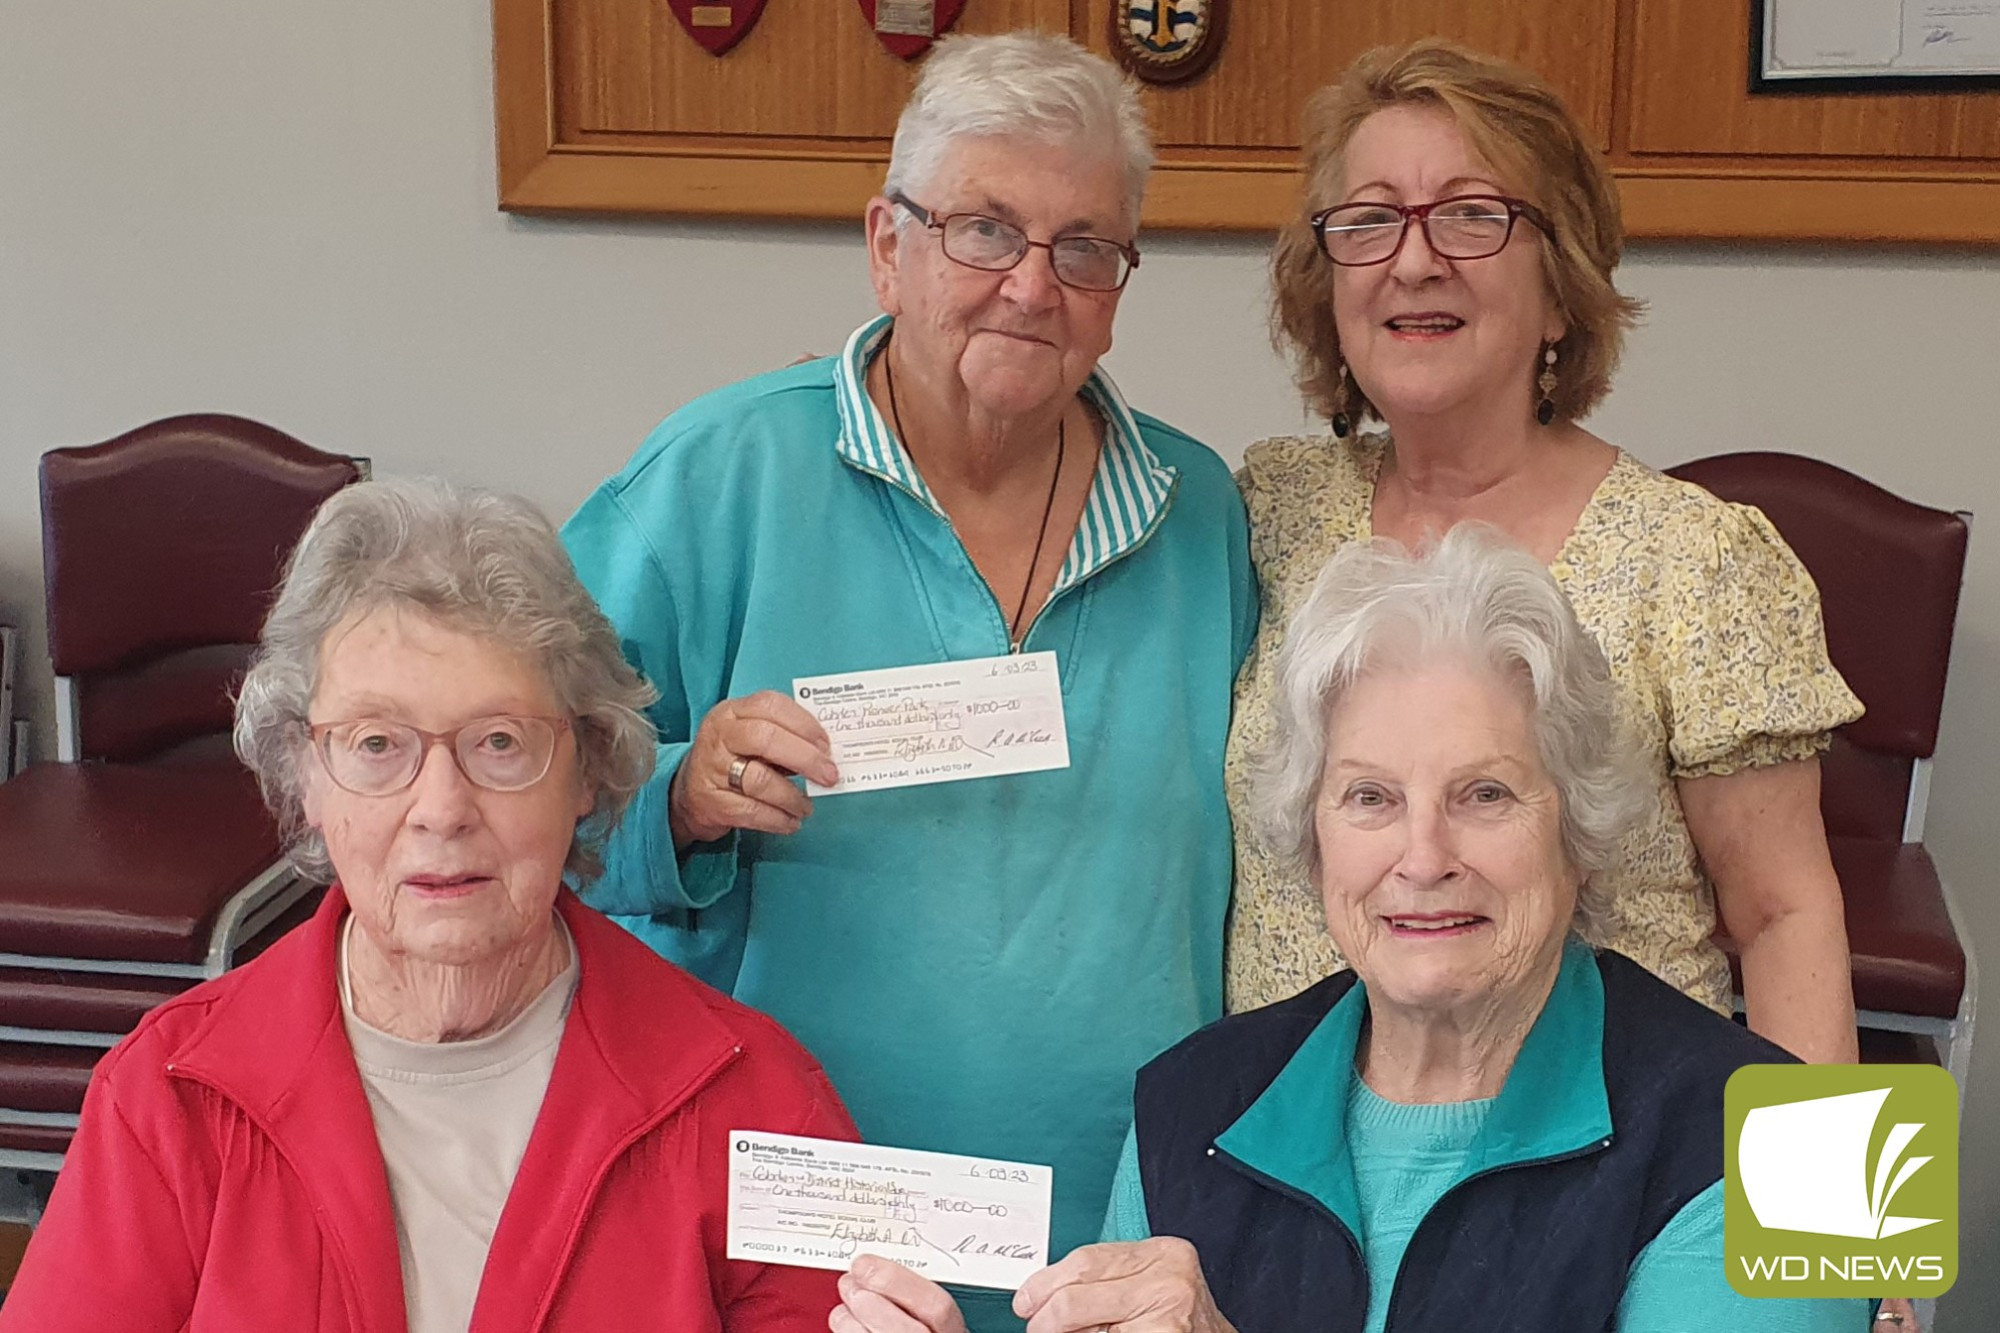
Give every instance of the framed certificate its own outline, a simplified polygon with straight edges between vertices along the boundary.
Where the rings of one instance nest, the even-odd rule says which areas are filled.
[[[1752,0],[1751,93],[1927,90],[1956,91],[1985,87],[2000,88],[2000,0]]]

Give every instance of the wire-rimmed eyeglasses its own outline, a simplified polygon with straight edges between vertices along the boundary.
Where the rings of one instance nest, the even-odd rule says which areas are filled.
[[[498,792],[520,791],[539,783],[551,768],[558,738],[573,725],[568,718],[502,715],[475,719],[451,731],[434,732],[376,718],[312,724],[306,729],[326,774],[338,787],[360,796],[385,796],[405,790],[415,781],[432,746],[443,744],[464,777],[476,786]]]
[[[1490,257],[1506,247],[1517,219],[1524,217],[1547,235],[1552,232],[1546,216],[1529,203],[1505,196],[1478,194],[1453,196],[1418,205],[1360,201],[1329,208],[1312,215],[1309,221],[1320,249],[1336,266],[1367,266],[1391,261],[1401,251],[1412,219],[1423,227],[1428,244],[1439,257],[1462,260]]]
[[[1021,229],[1006,221],[970,211],[938,216],[898,192],[886,196],[891,203],[907,210],[918,223],[939,234],[944,256],[964,266],[985,271],[1008,271],[1020,264],[1034,247],[1049,251],[1053,273],[1065,285],[1085,291],[1110,292],[1120,291],[1141,260],[1136,247],[1106,238],[1087,236],[1067,236],[1044,242],[1031,241]]]

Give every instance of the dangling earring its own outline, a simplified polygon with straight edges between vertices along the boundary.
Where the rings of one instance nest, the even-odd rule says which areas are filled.
[[[1555,344],[1545,344],[1542,358],[1544,367],[1536,381],[1541,395],[1535,414],[1538,422],[1545,427],[1555,418],[1556,407],[1552,396],[1559,382],[1554,368],[1558,358]]]
[[[1335,436],[1344,439],[1351,433],[1352,422],[1345,408],[1349,378],[1347,369],[1343,362],[1338,371],[1335,401],[1337,407],[1331,418],[1331,427]]]

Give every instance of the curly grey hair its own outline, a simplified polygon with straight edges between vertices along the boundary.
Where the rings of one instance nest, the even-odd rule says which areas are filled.
[[[1112,159],[1124,172],[1130,225],[1136,226],[1155,149],[1136,89],[1112,63],[1058,34],[1027,30],[1001,34],[950,36],[936,44],[898,121],[884,187],[885,193],[899,192],[928,204],[923,197],[954,141],[963,137],[1024,138],[1080,147]],[[910,215],[899,210],[898,227],[907,225]]]
[[[1581,876],[1575,923],[1589,933],[1601,927],[1610,908],[1600,875],[1616,864],[1624,836],[1650,812],[1658,793],[1642,757],[1619,723],[1609,666],[1545,567],[1484,525],[1461,524],[1428,551],[1414,555],[1389,539],[1347,545],[1328,562],[1289,628],[1278,662],[1274,739],[1255,769],[1252,819],[1261,841],[1292,874],[1318,879],[1315,815],[1326,757],[1329,711],[1367,670],[1454,654],[1525,682],[1532,693],[1532,727],[1539,755],[1559,794],[1561,835],[1565,857]]]
[[[641,712],[656,696],[624,659],[614,630],[579,581],[553,527],[534,505],[516,497],[430,478],[359,482],[326,501],[296,548],[237,699],[234,733],[236,751],[257,778],[267,803],[279,820],[290,858],[303,874],[326,881],[334,877],[324,840],[304,819],[304,763],[311,748],[305,732],[327,634],[351,617],[385,607],[411,608],[445,625],[527,653],[542,668],[562,711],[572,718],[582,779],[595,794],[594,809],[581,823],[564,867],[580,888],[602,872],[601,843],[654,767],[657,732]]]

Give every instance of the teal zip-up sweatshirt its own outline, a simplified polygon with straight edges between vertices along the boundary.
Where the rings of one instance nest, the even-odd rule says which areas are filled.
[[[1107,426],[1095,484],[1050,602],[1032,622],[1023,649],[1057,654],[1072,762],[1063,770],[819,798],[799,834],[744,834],[675,854],[667,817],[667,789],[700,719],[718,702],[814,675],[1006,654],[1006,616],[861,384],[890,327],[883,318],[858,329],[843,354],[746,381],[696,400],[662,423],[622,472],[591,495],[563,532],[580,574],[621,634],[628,656],[659,690],[660,767],[612,838],[605,877],[586,896],[674,960],[782,1022],[820,1058],[870,1142],[1051,1164],[1056,1169],[1052,1259],[1097,1236],[1140,1064],[1221,1013],[1222,944],[1233,853],[1221,777],[1233,679],[1254,635],[1257,603],[1243,508],[1225,463],[1198,442],[1127,408],[1101,371],[1082,391]],[[968,1302],[975,1327],[1007,1327],[1003,1299]]]

